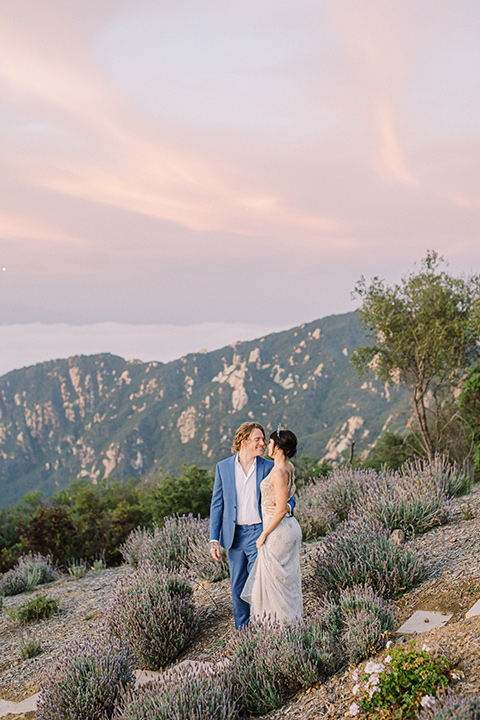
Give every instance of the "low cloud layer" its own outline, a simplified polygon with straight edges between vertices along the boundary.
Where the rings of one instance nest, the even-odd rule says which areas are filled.
[[[14,370],[41,362],[83,354],[88,355],[106,352],[120,356],[128,360],[133,359],[167,362],[203,349],[208,351],[220,348],[236,341],[255,339],[275,330],[288,329],[257,324],[206,323],[188,326],[158,325],[126,325],[115,323],[102,323],[86,326],[73,326],[65,324],[48,325],[38,323],[29,325],[0,325],[0,345],[2,349],[0,356],[0,376]]]

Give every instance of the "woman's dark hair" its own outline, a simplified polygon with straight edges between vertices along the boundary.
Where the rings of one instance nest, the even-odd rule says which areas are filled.
[[[289,459],[295,456],[297,448],[297,438],[293,432],[289,430],[278,430],[280,431],[275,431],[270,435],[270,439],[273,440],[275,446],[280,448],[284,453],[286,458]]]

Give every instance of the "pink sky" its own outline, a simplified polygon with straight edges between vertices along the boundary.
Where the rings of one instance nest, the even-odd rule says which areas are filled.
[[[355,308],[349,295],[360,274],[396,281],[432,248],[444,255],[454,273],[480,272],[480,5],[470,0],[261,0],[1,0],[0,15],[0,322],[133,323],[183,324],[209,322],[260,323],[278,328]]]

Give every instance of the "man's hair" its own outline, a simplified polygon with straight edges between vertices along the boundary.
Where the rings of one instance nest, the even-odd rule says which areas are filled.
[[[263,434],[265,442],[266,440],[265,430],[262,425],[258,423],[254,422],[244,422],[237,430],[233,442],[232,448],[232,452],[235,453],[239,452],[241,445],[244,440],[248,440],[251,434],[254,429],[260,429]]]

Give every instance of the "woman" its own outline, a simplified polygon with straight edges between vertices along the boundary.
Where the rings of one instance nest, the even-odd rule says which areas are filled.
[[[300,526],[294,517],[286,515],[288,510],[287,501],[295,492],[294,477],[294,468],[289,459],[296,455],[297,439],[292,431],[279,429],[270,435],[268,454],[274,461],[274,467],[261,483],[261,497],[264,527],[257,541],[258,555],[241,595],[251,606],[251,617],[261,617],[269,615],[282,622],[296,621],[302,617],[303,608],[299,551],[302,538]],[[275,502],[275,512],[270,517],[265,510],[265,506]]]

